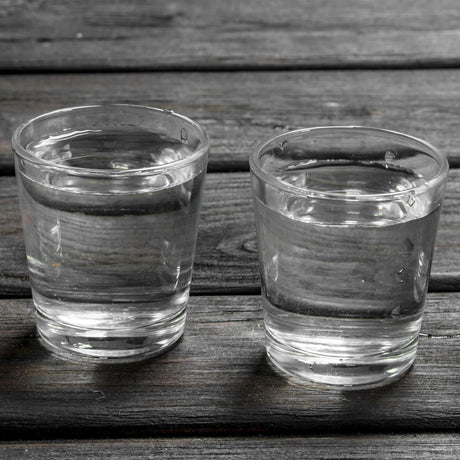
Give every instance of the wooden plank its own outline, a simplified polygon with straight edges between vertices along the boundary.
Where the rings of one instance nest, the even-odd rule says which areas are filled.
[[[216,173],[207,175],[194,268],[192,287],[192,293],[257,293],[260,285],[258,272],[257,249],[251,193],[248,173]],[[29,296],[29,286],[22,235],[16,184],[14,177],[3,177],[0,182],[0,296]],[[431,290],[453,291],[460,290],[460,203],[460,170],[451,170],[438,233],[430,286]]]
[[[19,75],[0,76],[0,172],[12,173],[13,167],[10,140],[13,129],[21,122],[41,113],[67,106],[116,102],[142,104],[172,109],[195,119],[203,125],[211,137],[210,171],[247,170],[249,155],[260,142],[288,130],[302,127],[328,125],[366,125],[402,131],[429,141],[445,152],[454,166],[460,165],[458,118],[451,101],[460,100],[460,78],[457,70],[438,70],[434,71],[348,71],[326,72],[262,72],[166,73]]]
[[[439,0],[435,3],[429,0],[388,0],[384,2],[357,0],[317,0],[306,2],[299,0],[257,0],[216,2],[212,0],[163,2],[150,2],[146,0],[93,2],[89,0],[17,1],[3,0],[0,18],[0,70],[31,70],[131,69],[264,68],[282,67],[307,68],[378,66],[404,66],[458,65],[460,56],[458,45],[458,3],[454,0]]]
[[[259,296],[203,296],[191,298],[185,337],[175,348],[165,355],[139,364],[116,366],[66,362],[52,356],[38,345],[34,332],[31,301],[26,299],[1,300],[2,319],[0,327],[0,436],[4,439],[41,439],[87,437],[149,437],[159,435],[241,434],[246,435],[259,433],[282,435],[341,432],[351,433],[454,430],[460,428],[460,404],[458,382],[460,375],[458,348],[460,344],[460,293],[429,294],[416,364],[405,378],[390,386],[374,390],[345,391],[313,384],[295,384],[278,375],[266,362],[263,338],[263,324]]]
[[[247,459],[249,451],[254,459],[282,459],[303,458],[308,454],[308,459],[370,459],[381,460],[393,458],[404,459],[458,459],[460,452],[460,436],[456,434],[412,434],[410,435],[336,437],[338,436],[310,437],[289,437],[203,438],[131,439],[125,440],[121,439],[81,441],[65,441],[7,442],[0,445],[0,457],[18,459],[57,459],[63,458],[82,459],[95,458],[128,459],[150,458],[161,459],[201,459],[206,458]]]

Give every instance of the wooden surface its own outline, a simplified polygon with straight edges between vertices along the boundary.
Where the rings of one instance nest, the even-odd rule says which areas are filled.
[[[244,293],[253,294],[259,292],[260,286],[257,257],[257,248],[249,173],[216,173],[207,175],[203,204],[200,221],[192,284],[192,294],[206,293]],[[15,177],[3,177],[0,183],[0,227],[4,233],[0,241],[0,295],[9,296],[30,296],[29,285],[22,234],[16,183]],[[451,170],[438,232],[430,282],[430,291],[455,291],[460,289],[460,170]]]
[[[377,458],[460,458],[460,168],[460,13],[457,0],[347,0],[148,1],[0,0],[0,440],[0,458]],[[252,206],[249,187],[248,156],[262,140],[291,129],[320,125],[365,125],[397,130],[428,140],[446,153],[452,166],[438,236],[419,350],[414,367],[404,379],[380,390],[344,391],[312,384],[299,385],[275,373],[265,358]],[[61,107],[116,102],[171,108],[200,122],[211,136],[211,150],[186,333],[182,341],[166,355],[142,363],[119,366],[99,366],[61,361],[43,349],[36,338],[9,139],[15,126],[33,116]]]
[[[454,0],[386,0],[382,2],[361,0],[311,0],[307,2],[300,0],[228,0],[224,1],[204,0],[192,2],[185,0],[151,2],[146,0],[117,1],[29,0],[2,0],[0,18],[0,68],[6,71],[23,70],[142,69],[160,69],[269,68],[278,67],[297,68],[378,67],[451,66],[460,63],[458,2]]]
[[[132,365],[92,365],[66,362],[52,356],[38,345],[34,332],[34,320],[31,301],[24,299],[3,300],[0,334],[0,435],[5,438],[17,436],[41,438],[85,436],[96,437],[149,436],[196,433],[207,434],[216,433],[238,435],[263,433],[277,435],[341,432],[374,432],[456,430],[460,427],[460,407],[458,379],[460,363],[460,334],[457,326],[460,322],[460,294],[433,293],[428,296],[417,361],[409,374],[399,382],[380,389],[364,391],[344,391],[313,384],[298,385],[279,376],[266,361],[263,340],[263,322],[259,296],[198,296],[191,299],[185,337],[173,350],[159,358]]]
[[[359,460],[364,459],[383,460],[394,459],[424,459],[429,460],[455,458],[460,448],[460,436],[453,434],[413,434],[409,435],[375,436],[310,437],[304,438],[296,437],[274,438],[270,437],[244,438],[185,438],[109,440],[54,442],[31,442],[23,443],[11,442],[0,445],[0,455],[6,458],[48,460],[67,458],[86,459],[96,458],[125,459],[206,459],[225,458],[230,460],[252,458],[257,454],[258,458],[284,460],[296,458],[345,459]]]
[[[460,165],[460,113],[454,101],[460,100],[460,80],[456,70],[407,71],[259,72],[186,72],[86,74],[14,75],[0,77],[0,172],[13,174],[10,138],[14,127],[33,116],[62,107],[115,102],[141,104],[173,109],[200,122],[211,137],[210,171],[248,170],[248,157],[258,144],[276,134],[302,127],[328,125],[366,125],[402,131],[430,142],[447,154],[453,166]]]

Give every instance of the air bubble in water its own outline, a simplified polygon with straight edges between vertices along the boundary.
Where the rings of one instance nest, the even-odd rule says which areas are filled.
[[[408,205],[412,207],[415,203],[415,199],[413,195],[411,193],[408,197],[407,202]]]
[[[396,274],[396,280],[400,283],[404,283],[404,270],[402,267]]]
[[[396,158],[396,153],[389,150],[385,152],[385,161],[388,162],[393,162]]]

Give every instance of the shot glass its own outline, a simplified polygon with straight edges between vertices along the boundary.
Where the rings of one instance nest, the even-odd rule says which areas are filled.
[[[43,344],[51,351],[66,358],[104,362],[129,362],[156,355],[170,348],[183,335],[196,240],[203,183],[207,164],[208,140],[206,133],[196,122],[169,110],[122,104],[116,105],[75,107],[59,110],[39,116],[18,127],[12,139],[22,215],[26,252],[39,335]]]
[[[355,388],[380,386],[398,379],[408,371],[415,358],[441,206],[448,172],[448,162],[443,154],[426,142],[397,132],[363,127],[338,127],[302,129],[277,136],[259,146],[250,159],[261,277],[267,354],[277,369],[299,381],[309,381]]]

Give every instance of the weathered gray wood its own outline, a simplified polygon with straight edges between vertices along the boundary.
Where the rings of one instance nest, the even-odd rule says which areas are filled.
[[[257,293],[260,286],[257,257],[257,246],[255,236],[254,218],[249,180],[249,173],[216,173],[207,175],[196,253],[192,286],[192,293]],[[29,296],[29,286],[22,235],[16,184],[14,177],[2,177],[0,183],[0,296]],[[460,170],[451,170],[438,234],[430,284],[430,290],[454,291],[460,289]]]
[[[323,459],[372,459],[376,460],[401,459],[458,459],[460,452],[460,436],[455,434],[414,434],[412,435],[328,437],[297,437],[273,438],[269,437],[225,438],[185,438],[109,440],[98,441],[16,442],[8,442],[0,445],[0,457],[15,459],[44,459],[48,460],[66,458],[86,460],[96,458],[125,459],[153,458],[158,459],[210,459],[221,458],[230,459],[291,459],[296,458]]]
[[[399,382],[385,388],[363,391],[344,391],[312,384],[298,385],[276,374],[266,361],[263,340],[263,324],[259,296],[191,297],[185,337],[173,350],[159,358],[137,364],[117,366],[100,366],[62,361],[53,357],[38,345],[34,333],[31,301],[24,299],[1,300],[0,350],[0,436],[6,439],[39,439],[72,437],[148,437],[158,435],[213,433],[223,435],[231,433],[245,435],[252,433],[293,434],[353,432],[373,432],[457,430],[460,426],[459,378],[460,372],[458,349],[460,345],[460,293],[429,294],[417,360],[410,373]]]
[[[320,68],[326,67],[459,65],[460,60],[458,33],[458,3],[454,0],[417,0],[362,1],[318,0],[306,2],[299,0],[257,0],[216,2],[212,0],[190,2],[186,0],[153,2],[147,0],[94,2],[87,0],[77,2],[71,1],[3,0],[0,16],[0,69],[45,69],[70,70],[93,69],[164,69],[268,67]]]
[[[0,170],[12,172],[13,164],[10,145],[11,132],[19,123],[41,113],[67,106],[116,102],[143,104],[173,109],[195,119],[205,127],[211,138],[210,171],[247,170],[249,155],[260,142],[288,130],[302,127],[328,125],[365,125],[398,130],[427,140],[445,152],[455,166],[460,164],[460,132],[455,101],[460,100],[460,80],[458,71],[451,70],[428,71],[355,71],[325,72],[260,72],[162,73],[27,75],[0,76]]]

